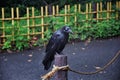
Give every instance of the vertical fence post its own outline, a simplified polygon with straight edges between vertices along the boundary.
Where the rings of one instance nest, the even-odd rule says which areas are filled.
[[[59,6],[57,4],[56,9],[56,13],[58,16],[59,12]]]
[[[70,20],[70,5],[68,5],[68,17],[67,21],[69,24]]]
[[[65,55],[55,55],[55,66],[60,66],[58,67],[62,66],[66,66],[67,64],[67,56]],[[67,73],[67,71],[66,71],[61,70],[57,72],[55,76],[55,80],[68,80],[67,76],[68,78]]]
[[[77,5],[75,5],[75,10],[74,11],[75,13],[74,18],[75,26],[77,26],[77,13],[76,15],[77,11]]]
[[[17,6],[16,11],[17,22],[17,27],[19,27],[19,8]]]
[[[29,8],[27,6],[27,30],[28,28],[27,33],[27,38],[30,39],[30,25],[29,18],[30,20],[29,15]]]
[[[111,16],[112,10],[112,5],[110,1],[109,6],[109,19],[111,19],[110,15],[111,17],[112,15]]]
[[[102,2],[100,2],[100,19],[102,19]]]
[[[45,16],[48,17],[48,6],[45,6]],[[46,27],[46,30],[48,30],[48,27]],[[47,24],[48,24],[48,23],[47,22]]]
[[[44,17],[43,10],[44,12],[43,7],[41,7],[41,20],[42,28],[41,26],[42,30],[42,40],[44,37]]]
[[[97,18],[96,19],[98,23],[99,15],[99,3],[97,3]]]
[[[32,7],[32,33],[35,34],[35,9],[36,8]]]
[[[109,7],[109,2],[107,2],[107,20],[109,20],[109,11],[110,5]]]
[[[15,28],[16,28],[14,24],[14,8],[11,8],[11,12],[12,24],[12,38],[14,42],[15,36],[14,37],[15,34]]]
[[[65,18],[64,22],[66,25],[67,21],[67,5],[65,5]]]
[[[80,14],[81,10],[81,4],[79,4],[78,7],[78,11]]]
[[[54,15],[58,16],[59,14],[59,6],[57,5],[55,6],[56,14]],[[57,22],[58,23],[59,23],[58,19]]]
[[[116,20],[118,20],[118,11],[116,11]],[[116,1],[116,9],[118,9],[118,1]]]
[[[88,2],[86,5],[86,21],[88,21]]]
[[[3,41],[1,41],[4,45],[5,39],[5,23],[4,22],[5,16],[4,11],[5,13],[4,8],[2,8],[2,36],[3,40],[2,38]]]
[[[19,25],[20,27],[19,20],[19,8],[17,6],[16,11],[16,20],[17,18],[16,22],[17,20],[17,25],[16,26],[18,29],[18,33],[20,33],[20,29]]]
[[[120,1],[118,1],[118,10],[117,11],[118,15],[118,19],[120,19]]]
[[[90,16],[90,20],[92,20],[92,12],[91,14],[92,10],[92,7],[90,2],[89,4],[89,10]]]

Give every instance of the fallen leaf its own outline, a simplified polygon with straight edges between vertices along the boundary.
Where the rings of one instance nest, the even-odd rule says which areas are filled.
[[[80,48],[83,50],[85,50],[85,48]]]
[[[83,80],[83,78],[79,79],[82,80]]]
[[[98,69],[96,70],[101,69],[101,67],[95,66],[95,69]]]
[[[74,55],[77,53],[72,53]]]
[[[31,57],[34,55],[30,54],[27,56]]]
[[[42,48],[37,49],[40,51],[41,49]]]
[[[73,43],[72,41],[72,45],[75,45],[74,41]]]
[[[85,41],[85,46],[87,46],[91,41],[91,37],[89,38]]]
[[[101,74],[104,72],[102,71],[98,72]]]
[[[28,62],[29,62],[33,61],[29,59]]]
[[[106,71],[101,71],[98,73],[102,73],[100,74],[105,73],[106,73]]]
[[[8,54],[9,53],[13,53],[11,50],[7,49]]]
[[[88,65],[85,65],[85,67],[88,67]]]
[[[25,54],[22,54],[23,57]]]
[[[5,58],[4,61],[7,61],[9,59]]]
[[[103,73],[108,73],[105,71],[103,71]]]

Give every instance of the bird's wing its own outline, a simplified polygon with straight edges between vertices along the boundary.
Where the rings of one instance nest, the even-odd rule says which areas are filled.
[[[56,50],[58,46],[59,39],[57,38],[59,38],[59,34],[55,33],[51,36],[51,37],[46,47],[46,54],[44,58],[42,63],[43,63],[45,71],[46,70],[48,70],[50,68],[51,64],[54,59],[54,56],[56,52]]]
[[[56,49],[59,45],[60,39],[59,40],[60,34],[56,32],[54,33],[53,34],[50,39],[46,47],[46,52],[51,51],[55,51]]]

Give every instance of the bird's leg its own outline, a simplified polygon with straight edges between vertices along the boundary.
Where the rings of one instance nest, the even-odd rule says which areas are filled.
[[[60,54],[63,55],[64,55],[62,51]]]
[[[61,55],[58,53],[56,53],[56,55]]]
[[[61,53],[57,53],[60,55],[64,55],[63,52],[59,52]]]

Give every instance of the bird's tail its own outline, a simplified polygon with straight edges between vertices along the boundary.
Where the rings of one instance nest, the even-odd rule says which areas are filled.
[[[54,60],[54,55],[46,55],[44,58],[43,62],[42,62],[44,66],[44,69],[47,70],[49,69],[51,65],[53,60]]]

